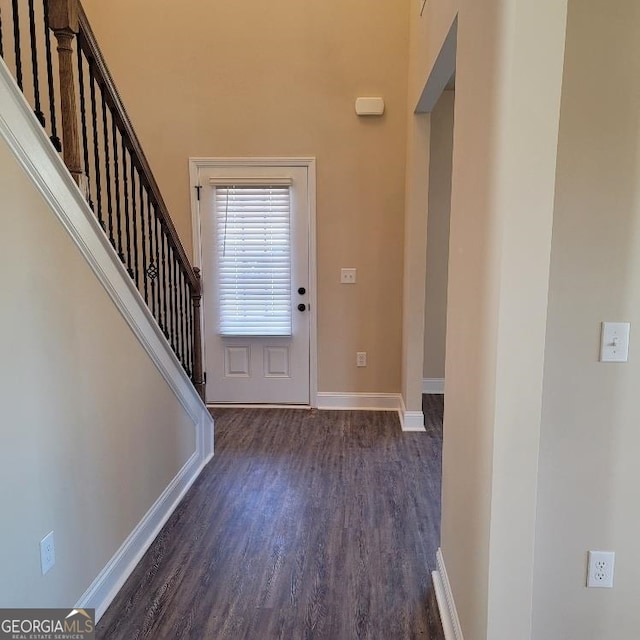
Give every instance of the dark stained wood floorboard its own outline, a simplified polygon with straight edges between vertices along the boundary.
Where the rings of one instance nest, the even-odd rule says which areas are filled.
[[[319,411],[276,409],[225,409],[216,411],[216,454],[162,530],[97,626],[97,638],[113,640],[260,640],[441,639],[441,629],[430,580],[439,541],[442,422],[442,398],[425,395],[426,433],[401,433],[396,413]]]

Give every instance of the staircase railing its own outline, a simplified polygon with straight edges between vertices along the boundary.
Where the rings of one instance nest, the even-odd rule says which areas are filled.
[[[109,240],[183,367],[202,397],[204,393],[200,315],[201,287],[199,270],[190,265],[164,201],[85,14],[78,0],[0,0],[0,54],[57,150],[62,152],[65,164],[87,200]],[[57,42],[57,57],[52,50],[52,34]],[[58,136],[59,126],[62,131],[62,142]]]

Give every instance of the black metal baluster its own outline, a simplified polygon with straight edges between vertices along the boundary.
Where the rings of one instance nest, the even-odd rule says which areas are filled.
[[[181,289],[182,273],[179,260],[176,257],[175,268],[175,279],[174,286],[175,290],[176,310],[176,334],[178,357],[184,369],[184,361],[183,342],[181,330],[182,330],[182,318]]]
[[[161,233],[158,229],[160,222],[158,218],[156,210],[154,205],[153,212],[153,231],[155,235],[155,251],[154,255],[157,268],[158,266],[158,276],[156,284],[156,289],[154,293],[156,294],[157,313],[156,318],[160,327],[160,328],[164,334],[164,323],[162,319],[162,298],[161,294],[162,288],[160,268],[160,240],[162,237]]]
[[[158,275],[157,254],[157,238],[155,225],[152,217],[151,204],[148,192],[147,193],[147,214],[149,234],[149,274],[151,282],[151,303],[152,313],[158,322],[158,312],[156,302],[156,291],[157,285],[156,280]],[[154,248],[154,235],[155,237],[155,251]]]
[[[101,169],[100,170],[99,151],[98,128],[96,96],[95,87],[94,64],[93,59],[89,58],[90,91],[92,122],[94,153],[94,166],[96,182],[96,198],[98,219],[103,229],[105,229],[102,206]]]
[[[52,61],[51,34],[49,27],[49,0],[44,0],[43,4],[44,8],[43,18],[45,38],[45,46],[47,73],[47,77],[49,100],[50,110],[51,132],[50,139],[54,147],[58,152],[62,152],[62,144],[60,139],[57,134],[57,122],[55,106],[55,98],[54,79]]]
[[[149,210],[150,224],[153,231],[153,239],[152,254],[155,267],[155,276],[152,294],[154,309],[154,315],[159,325],[162,327],[161,322],[160,289],[160,275],[159,252],[159,237],[157,225],[157,220],[155,217],[155,211],[150,200],[149,203]]]
[[[191,304],[190,300],[188,280],[185,272],[183,275],[183,279],[181,288],[182,290],[182,296],[184,304],[183,307],[184,341],[185,348],[184,351],[184,363],[187,374],[191,377],[189,347],[189,316]]]
[[[23,82],[22,63],[20,43],[21,43],[19,15],[19,0],[12,0],[13,33],[14,37],[15,62],[16,68],[16,80],[20,89],[23,90]]]
[[[183,355],[183,365],[186,371],[188,371],[188,356],[187,323],[187,319],[189,300],[186,291],[187,281],[186,276],[186,272],[183,265],[181,263],[181,272],[182,274],[180,290],[181,306],[181,311],[180,315],[182,328],[182,341],[183,345],[182,349]]]
[[[138,241],[136,195],[135,182],[134,159],[131,155],[130,171],[131,189],[131,214],[133,237],[133,270],[134,270],[136,286],[140,292],[140,279],[138,253],[139,246]]]
[[[172,286],[171,273],[171,252],[169,248],[169,240],[165,237],[166,244],[164,258],[165,281],[164,286],[164,296],[165,320],[164,320],[167,338],[171,347],[175,351],[171,337],[171,290]]]
[[[165,283],[163,295],[164,303],[165,325],[165,331],[167,339],[171,342],[171,290],[172,286],[171,275],[171,262],[170,257],[168,236],[163,231],[163,245],[164,249],[163,260],[163,266],[165,273]]]
[[[176,321],[175,286],[175,260],[173,252],[170,245],[168,244],[169,276],[169,306],[170,328],[170,334],[174,352],[178,357],[178,352],[176,330]]]
[[[187,340],[188,362],[188,371],[189,377],[193,380],[194,369],[193,364],[193,303],[191,293],[191,287],[187,281],[186,286],[187,309],[185,310],[187,322]]]
[[[191,335],[189,343],[190,347],[191,355],[191,376],[193,380],[195,377],[195,343],[194,345],[195,337],[195,312],[193,300],[193,297],[190,298],[191,310],[189,315],[191,326]]]
[[[187,310],[185,294],[185,279],[184,268],[182,264],[180,264],[180,276],[179,291],[180,309],[179,318],[180,326],[182,361],[185,371],[187,370],[186,327],[186,316]]]
[[[191,350],[192,346],[191,331],[191,315],[193,307],[191,297],[191,289],[189,283],[189,277],[185,271],[184,293],[185,299],[184,318],[185,316],[185,357],[187,368],[187,372],[191,378],[193,370]]]
[[[182,311],[184,343],[184,354],[185,368],[189,373],[189,355],[188,324],[188,317],[190,305],[190,302],[187,273],[183,264],[183,273],[182,292],[183,306]]]
[[[88,135],[86,112],[85,78],[84,73],[84,64],[80,40],[77,44],[78,70],[78,76],[81,120],[81,126],[83,146],[84,169],[89,189],[89,205],[92,210],[94,209],[94,204],[91,198],[91,178],[89,158]],[[78,34],[78,38],[82,38],[82,34]]]
[[[178,358],[181,359],[180,343],[179,338],[179,325],[178,320],[179,316],[178,299],[178,263],[173,250],[171,262],[172,268],[172,292],[171,296],[172,302],[172,331],[174,346],[174,350]]]
[[[113,150],[114,174],[114,184],[116,207],[115,211],[116,217],[117,245],[118,254],[124,265],[125,257],[123,252],[122,231],[122,218],[120,192],[119,158],[118,149],[118,132],[116,128],[115,119],[112,113],[111,115]]]
[[[44,113],[41,108],[41,104],[39,80],[39,68],[36,35],[36,26],[35,17],[34,0],[28,0],[29,20],[29,26],[31,46],[31,54],[34,96],[34,113],[44,128],[46,124]]]
[[[114,229],[113,222],[113,211],[112,200],[109,143],[106,101],[103,89],[100,87],[102,111],[105,160],[106,176],[105,178],[107,194],[107,201],[108,223],[109,238],[112,245],[115,249]]]
[[[171,321],[172,323],[171,306],[172,274],[171,271],[171,253],[168,239],[163,232],[163,262],[165,273],[164,293],[165,325],[165,330],[166,336],[173,349]]]
[[[155,204],[152,209],[154,223],[155,243],[155,258],[158,271],[158,276],[156,282],[156,289],[157,315],[158,323],[164,335],[165,332],[165,319],[162,313],[163,308],[162,303],[163,279],[164,275],[163,270],[163,266],[161,260],[161,244],[163,239],[162,234],[162,230],[160,222],[157,216],[157,212]]]
[[[175,309],[173,297],[174,278],[173,265],[174,267],[173,253],[167,238],[167,251],[168,287],[166,295],[167,296],[168,318],[168,330],[172,347],[177,356],[177,351],[175,337]]]
[[[149,279],[146,248],[147,242],[145,226],[145,211],[142,182],[139,173],[138,178],[140,201],[141,234],[142,266],[144,289],[144,298],[150,309],[148,290],[148,281]],[[149,235],[150,233],[150,227],[149,229]]]
[[[157,212],[157,208],[154,206],[154,213],[156,217],[158,231],[160,242],[160,248],[158,256],[158,262],[160,273],[160,277],[158,291],[160,310],[162,317],[161,327],[168,340],[167,321],[167,309],[166,300],[167,280],[166,271],[165,248],[165,239],[164,226]]]
[[[132,267],[133,259],[131,243],[131,227],[130,218],[129,195],[129,191],[127,165],[127,153],[125,145],[124,138],[122,138],[122,152],[123,174],[124,202],[125,229],[126,247],[126,261],[127,269],[131,278],[135,280],[134,272]]]
[[[184,331],[184,315],[185,311],[184,298],[184,273],[181,265],[178,261],[177,266],[177,272],[178,276],[177,281],[177,304],[178,326],[179,344],[180,358],[183,368],[186,368],[185,348]]]

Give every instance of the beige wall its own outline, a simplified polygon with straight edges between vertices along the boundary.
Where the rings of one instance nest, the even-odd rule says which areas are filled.
[[[443,469],[442,548],[465,638],[500,640],[531,637],[534,531],[548,277],[566,4],[557,0],[477,3],[471,0],[458,0],[458,38],[446,346],[447,404],[445,411]],[[412,48],[411,74],[410,85],[419,94],[454,17],[453,2],[428,2],[423,26],[414,14],[412,32],[421,32],[424,46]],[[421,186],[408,184],[407,204]],[[421,240],[406,249],[417,257]],[[420,215],[408,209],[407,217]]]
[[[539,640],[566,638],[586,640],[614,640],[639,637],[640,627],[638,600],[640,577],[640,511],[638,507],[640,432],[637,425],[640,417],[638,330],[640,323],[640,29],[640,7],[635,0],[570,0],[559,144],[547,335],[536,549],[534,639]],[[598,363],[600,322],[604,320],[631,321],[630,361],[624,364]],[[613,590],[585,589],[586,553],[590,548],[616,551],[615,585]]]
[[[444,379],[445,373],[446,311],[447,307],[447,278],[449,254],[449,230],[451,203],[451,188],[454,116],[454,91],[446,91],[439,100],[431,116],[429,192],[428,198],[429,204],[427,230],[427,252],[425,306],[425,334],[423,376],[427,378]]]
[[[198,0],[184,4],[169,1],[87,0],[84,4],[184,243],[191,246],[188,164],[189,156],[317,156],[317,224],[319,357],[319,387],[320,391],[400,391],[401,300],[406,118],[408,3],[388,0],[304,3],[294,0],[280,0],[274,3],[242,2],[212,3]],[[353,112],[356,96],[379,95],[385,98],[386,112],[382,119],[358,119]],[[339,285],[340,267],[357,267],[358,283],[354,286]],[[368,351],[368,368],[356,369],[355,354]]]
[[[195,427],[39,193],[1,142],[0,147],[0,198],[2,202],[2,232],[0,236],[0,351],[3,360],[0,369],[0,503],[2,510],[0,533],[0,607],[67,607],[76,602],[195,450]],[[52,529],[55,534],[56,566],[44,577],[40,573],[39,541]]]

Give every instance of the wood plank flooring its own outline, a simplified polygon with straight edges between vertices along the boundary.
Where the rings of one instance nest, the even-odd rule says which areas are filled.
[[[216,454],[168,522],[97,626],[97,638],[113,640],[151,639],[156,640],[245,640],[442,639],[441,628],[432,591],[430,574],[439,540],[442,421],[441,400],[432,396],[426,398],[427,433],[402,433],[395,412],[345,412],[273,409],[228,409],[216,411]]]

